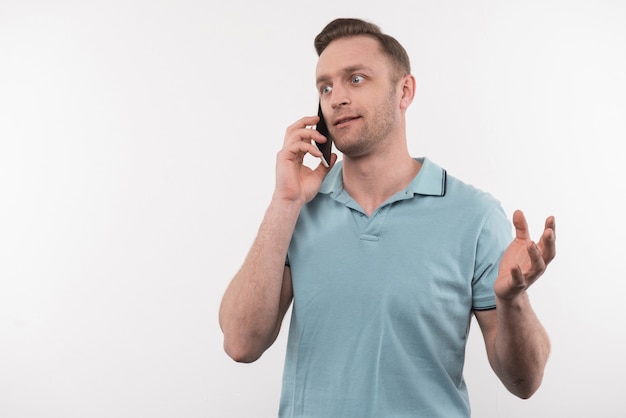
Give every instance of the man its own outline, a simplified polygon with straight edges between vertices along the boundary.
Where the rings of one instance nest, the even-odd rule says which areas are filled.
[[[414,98],[415,82],[404,47],[374,25],[357,19],[339,19],[330,23],[314,40],[319,57],[315,78],[330,139],[309,128],[320,120],[315,116],[302,118],[287,129],[284,144],[277,157],[275,191],[249,255],[224,294],[220,314],[225,350],[235,361],[252,362],[259,358],[277,337],[285,313],[294,299],[283,382],[280,417],[470,417],[469,399],[462,374],[466,341],[472,313],[478,319],[491,367],[510,392],[528,399],[539,387],[550,350],[549,338],[532,310],[526,291],[555,256],[555,220],[549,217],[538,245],[531,242],[523,213],[516,211],[512,220],[517,234],[511,243],[511,227],[499,203],[489,195],[459,181],[426,158],[413,159],[408,153],[404,114]],[[341,163],[333,153],[329,169],[321,164],[313,170],[303,165],[304,155],[322,156],[312,141],[323,142],[331,139],[344,156]]]

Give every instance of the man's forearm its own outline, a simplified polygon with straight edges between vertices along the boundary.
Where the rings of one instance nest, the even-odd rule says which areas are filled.
[[[276,333],[282,319],[280,300],[284,300],[283,277],[286,254],[300,209],[302,205],[298,203],[273,200],[267,210],[257,236],[245,261],[225,292],[220,309],[219,318],[223,333],[225,349],[230,356],[239,361],[248,362],[256,360],[274,340]]]
[[[493,367],[500,379],[510,392],[521,398],[529,398],[538,389],[541,384],[545,367],[550,353],[550,343],[548,335],[535,314],[530,304],[528,294],[525,292],[512,300],[497,300],[497,331],[495,345],[495,363]]]

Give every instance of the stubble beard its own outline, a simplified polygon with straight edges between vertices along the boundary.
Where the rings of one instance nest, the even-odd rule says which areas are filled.
[[[369,154],[384,142],[394,128],[396,121],[396,116],[394,112],[395,104],[395,88],[392,88],[385,100],[376,107],[372,114],[365,114],[367,122],[357,131],[351,134],[339,135],[339,140],[333,136],[333,140],[338,150],[348,157],[355,158],[361,157]]]

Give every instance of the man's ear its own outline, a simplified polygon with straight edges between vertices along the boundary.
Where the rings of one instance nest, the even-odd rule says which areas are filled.
[[[400,104],[401,110],[406,110],[412,102],[414,98],[416,87],[416,82],[414,76],[409,74],[403,77],[400,82],[400,85],[402,93]]]

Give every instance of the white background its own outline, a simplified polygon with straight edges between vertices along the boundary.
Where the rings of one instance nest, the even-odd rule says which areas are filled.
[[[623,417],[626,334],[624,303],[625,171],[622,154],[626,136],[626,8],[621,0],[470,1],[293,2],[285,1],[0,1],[0,417],[273,417],[278,405],[286,332],[258,362],[247,366],[234,363],[223,353],[217,313],[222,293],[246,255],[272,193],[275,157],[287,125],[316,111],[314,36],[334,17],[359,17],[371,20],[402,42],[411,56],[418,89],[408,117],[410,149],[415,156],[427,156],[458,177],[496,195],[510,215],[516,207],[525,210],[535,237],[549,214],[557,216],[558,257],[530,292],[535,308],[552,337],[553,351],[542,388],[530,401],[518,400],[504,390],[488,367],[477,326],[472,329],[466,372],[475,417]]]

